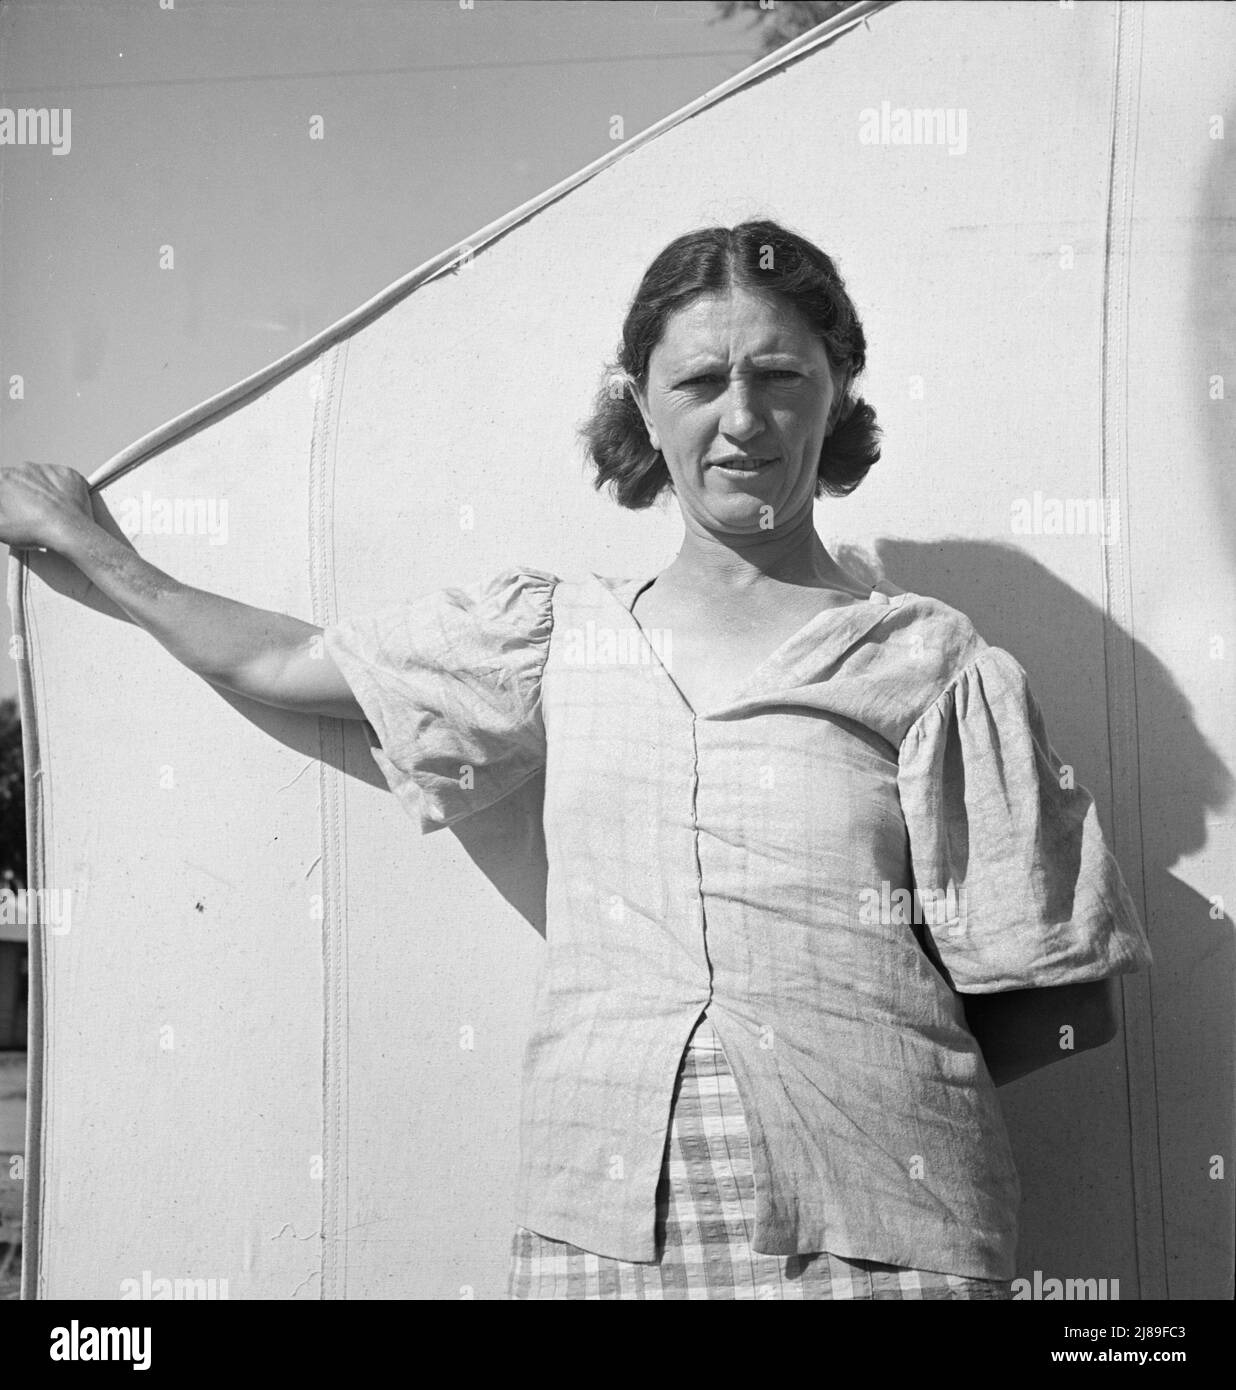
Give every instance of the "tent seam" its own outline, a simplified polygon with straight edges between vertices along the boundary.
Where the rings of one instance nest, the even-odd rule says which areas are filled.
[[[341,766],[344,752],[344,734],[340,719],[318,718],[321,852],[323,1007],[322,1056],[322,1181],[321,1298],[345,1298],[347,1282],[346,1221],[347,1199],[347,1028],[346,897],[343,891],[345,830]],[[339,404],[347,352],[346,340],[328,354],[315,403],[309,465],[310,583],[314,623],[324,628],[335,620],[335,589],[331,540],[333,480]]]
[[[1135,852],[1140,913],[1147,920],[1144,839],[1140,808],[1140,734],[1138,725],[1132,592],[1128,563],[1130,536],[1128,513],[1128,357],[1129,271],[1143,25],[1142,7],[1119,0],[1115,6],[1112,117],[1102,299],[1100,492],[1107,516],[1113,497],[1118,506],[1118,522],[1112,542],[1102,545],[1104,612],[1104,655],[1113,846],[1117,859],[1127,861]],[[1166,1297],[1166,1254],[1151,981],[1149,973],[1120,979],[1126,1017],[1124,1032],[1135,1243],[1140,1297]]]

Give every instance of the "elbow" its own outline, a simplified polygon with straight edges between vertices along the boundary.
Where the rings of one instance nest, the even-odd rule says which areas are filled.
[[[1074,1050],[1086,1050],[1105,1045],[1117,1036],[1120,1026],[1120,1014],[1116,1002],[1116,989],[1114,979],[1106,978],[1067,986],[1060,988],[1058,1010],[1062,1025],[1068,1024]]]
[[[1093,1039],[1089,1046],[1102,1046],[1114,1040],[1120,1031],[1120,1013],[1116,1003],[1116,981],[1110,978],[1099,981],[1092,987],[1094,991],[1088,1023],[1088,1029]]]
[[[1112,1041],[1121,1029],[1113,979],[1105,980],[979,996],[965,996],[966,1019],[978,1043],[995,1084],[999,1086],[1085,1051],[1097,1049]]]
[[[1120,1031],[1120,1012],[1116,1002],[1116,989],[1114,979],[1107,978],[1096,981],[1081,983],[1057,988],[1054,1009],[1056,1013],[1059,1045],[1063,1055],[1097,1049],[1113,1041]]]

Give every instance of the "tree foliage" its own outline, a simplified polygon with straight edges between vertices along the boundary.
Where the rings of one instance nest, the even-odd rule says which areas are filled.
[[[15,700],[8,698],[0,701],[0,886],[21,887],[26,885],[25,801],[24,790],[24,771],[20,717]]]
[[[760,57],[766,56],[801,34],[850,7],[856,0],[777,0],[770,5],[759,0],[714,0],[716,11],[715,20],[725,20],[744,13],[752,17],[748,28],[759,28]]]

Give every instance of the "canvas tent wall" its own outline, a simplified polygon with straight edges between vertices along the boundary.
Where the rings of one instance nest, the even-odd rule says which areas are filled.
[[[1096,796],[1111,842],[1152,931],[1156,970],[1124,981],[1120,1040],[1003,1091],[1026,1190],[1021,1266],[1026,1277],[1119,1279],[1120,1297],[1227,1297],[1232,1289],[1232,979],[1233,823],[1220,817],[1232,786],[1233,432],[1221,380],[1231,374],[1235,268],[1231,139],[1236,12],[1228,5],[871,5],[808,36],[400,282],[291,356],[130,447],[94,476],[110,513],[186,499],[228,501],[227,545],[150,528],[134,542],[153,562],[198,586],[325,623],[522,562],[562,574],[647,572],[673,557],[679,531],[671,513],[627,514],[590,489],[574,437],[643,266],[671,237],[695,226],[770,214],[834,253],[866,320],[871,362],[864,389],[886,430],[885,457],[855,496],[819,506],[820,530],[906,587],[952,601],[1028,667],[1054,739]],[[537,783],[453,832],[422,838],[381,785],[359,727],[288,716],[219,694],[182,670],[57,559],[39,554],[12,572],[27,750],[31,874],[36,885],[69,894],[72,922],[33,927],[26,1279],[26,1296],[116,1298],[132,1279],[227,1280],[230,1297],[499,1297],[509,1244],[519,1060],[542,942],[543,848],[535,828]]]

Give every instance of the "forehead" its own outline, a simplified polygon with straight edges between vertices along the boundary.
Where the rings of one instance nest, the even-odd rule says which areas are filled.
[[[653,355],[668,363],[700,355],[735,357],[778,352],[826,358],[825,350],[795,307],[779,295],[759,294],[737,287],[730,290],[701,295],[670,315]]]

